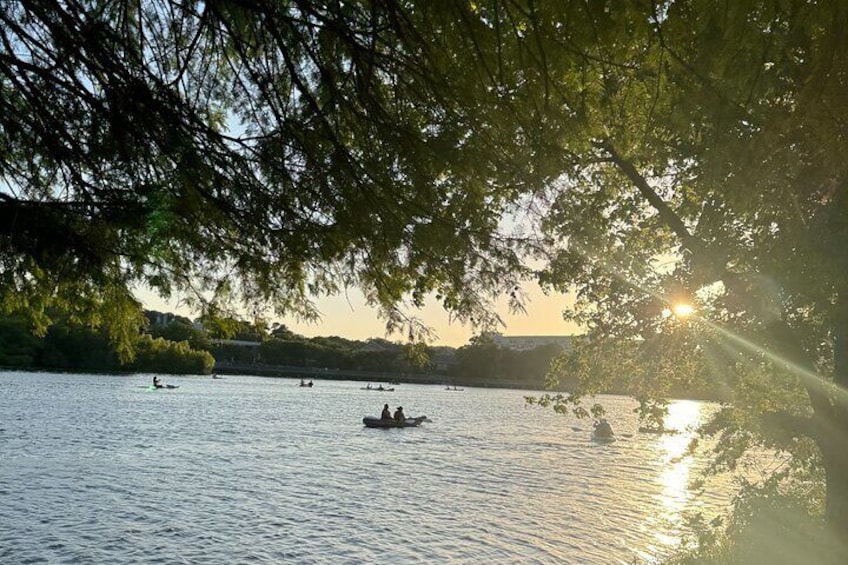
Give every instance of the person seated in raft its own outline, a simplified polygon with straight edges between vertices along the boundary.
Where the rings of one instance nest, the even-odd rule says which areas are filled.
[[[396,422],[400,423],[405,421],[406,418],[403,412],[403,410],[402,406],[398,406],[394,414],[394,418]]]
[[[379,391],[383,391],[384,389],[381,383],[378,388]]]
[[[386,420],[390,420],[392,419],[392,415],[389,408],[389,404],[384,404],[384,406],[381,415],[381,419]]]

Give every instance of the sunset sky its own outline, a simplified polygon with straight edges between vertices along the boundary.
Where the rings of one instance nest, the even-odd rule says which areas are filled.
[[[405,337],[399,334],[385,336],[385,322],[377,318],[376,311],[366,305],[360,292],[351,290],[347,295],[325,298],[317,302],[323,318],[318,324],[299,322],[292,318],[271,321],[284,322],[292,331],[308,337],[336,335],[350,339],[363,340],[374,337],[385,337],[393,341],[402,341]],[[553,294],[546,296],[538,287],[528,286],[526,290],[528,298],[526,314],[509,314],[505,300],[498,303],[498,310],[507,325],[499,331],[505,335],[571,335],[581,333],[576,325],[564,322],[562,318],[563,307],[572,299],[569,295]],[[465,346],[475,332],[469,327],[450,320],[448,315],[434,299],[416,315],[433,329],[438,337],[432,345]],[[146,290],[137,294],[147,309],[177,313],[193,319],[198,314],[180,305],[177,300],[165,301]]]

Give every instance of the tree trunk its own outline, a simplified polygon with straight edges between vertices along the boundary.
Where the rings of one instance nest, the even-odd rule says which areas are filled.
[[[818,443],[822,455],[826,478],[826,486],[825,529],[823,538],[812,540],[814,549],[809,562],[824,565],[848,563],[848,443],[845,424],[848,410],[843,402],[830,413],[836,417],[828,419],[818,418],[820,424]]]
[[[819,435],[818,442],[823,457],[826,474],[826,520],[835,534],[848,546],[848,387],[848,310],[848,293],[840,293],[834,312],[834,385],[830,406],[826,413],[816,415],[819,422]]]
[[[773,349],[798,372],[809,396],[814,413],[812,432],[821,452],[826,476],[826,499],[825,518],[830,534],[830,552],[842,555],[848,545],[848,391],[844,388],[845,377],[848,373],[848,304],[848,295],[845,300],[840,300],[834,311],[834,383],[826,381],[816,374],[813,364],[794,331],[782,320],[775,321],[768,327]]]
[[[833,532],[840,539],[848,541],[848,441],[846,441],[844,429],[840,430],[837,426],[827,426],[833,428],[830,433],[825,432],[825,437],[819,440],[820,449],[822,453],[826,476],[826,502],[825,519]]]

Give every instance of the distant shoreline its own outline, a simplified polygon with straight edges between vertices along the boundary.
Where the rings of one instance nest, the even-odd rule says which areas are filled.
[[[378,382],[439,385],[464,386],[487,388],[531,389],[543,389],[543,383],[536,383],[525,381],[503,380],[478,380],[447,375],[439,373],[398,373],[296,366],[239,364],[222,363],[216,364],[215,372],[219,374],[247,374],[257,376],[289,378],[297,378],[325,380],[346,380],[364,382]]]
[[[201,378],[206,379],[216,374],[225,375],[236,375],[275,378],[309,379],[315,381],[338,381],[342,380],[359,382],[419,384],[439,386],[450,386],[478,388],[498,388],[514,390],[531,390],[550,394],[569,393],[569,389],[545,389],[543,384],[519,381],[466,379],[439,374],[408,374],[292,366],[233,364],[223,363],[210,374],[172,374],[138,371],[102,371],[0,366],[0,372],[21,372],[73,374],[112,375],[130,377],[136,375],[167,375],[171,377]],[[685,400],[703,402],[722,402],[722,399],[697,394],[670,395],[669,400]],[[600,395],[632,396],[623,391],[604,391]]]

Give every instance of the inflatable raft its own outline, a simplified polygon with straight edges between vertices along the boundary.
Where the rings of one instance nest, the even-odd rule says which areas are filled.
[[[418,427],[426,418],[426,416],[421,416],[413,418],[407,418],[403,421],[399,422],[393,419],[382,419],[378,417],[367,416],[363,418],[363,423],[366,427],[373,428],[385,428],[408,427]]]

